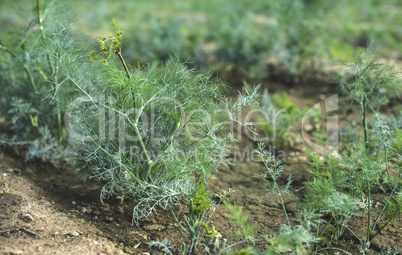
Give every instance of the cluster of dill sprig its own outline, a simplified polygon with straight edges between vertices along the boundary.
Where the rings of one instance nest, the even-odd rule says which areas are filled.
[[[35,9],[25,15],[32,19],[24,28],[11,28],[3,33],[4,39],[0,38],[0,86],[2,90],[0,101],[1,114],[5,117],[5,124],[10,128],[11,132],[4,132],[0,137],[0,145],[10,146],[19,151],[26,151],[25,156],[26,161],[37,158],[57,164],[63,158],[67,148],[67,141],[63,123],[64,105],[73,98],[75,93],[74,88],[67,86],[63,86],[65,82],[65,69],[73,70],[79,67],[80,57],[78,44],[71,29],[73,22],[70,18],[60,14],[61,4],[42,6],[40,1],[36,1]]]
[[[74,154],[75,162],[85,176],[104,184],[101,194],[102,200],[111,195],[134,201],[133,219],[136,223],[141,219],[152,216],[158,209],[167,209],[184,200],[196,191],[199,184],[208,180],[218,167],[225,164],[231,138],[219,131],[231,121],[242,123],[237,117],[239,109],[255,104],[257,87],[253,92],[243,94],[238,101],[233,104],[223,98],[221,92],[225,84],[213,80],[210,73],[200,73],[193,69],[188,69],[181,60],[174,56],[162,67],[141,67],[133,68],[126,65],[122,52],[122,32],[113,21],[111,25],[116,29],[116,33],[98,40],[100,50],[91,52],[87,58],[104,65],[92,64],[96,74],[87,81],[68,74],[66,77],[79,92],[80,100],[76,101],[79,105],[71,104],[68,109],[68,120],[75,135],[71,136],[75,150]],[[226,121],[222,122],[216,117],[223,111],[227,113]]]

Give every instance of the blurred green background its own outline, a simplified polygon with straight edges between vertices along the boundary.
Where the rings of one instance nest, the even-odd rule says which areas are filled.
[[[285,75],[298,76],[310,70],[329,71],[331,66],[351,61],[358,48],[367,47],[368,43],[373,42],[374,51],[378,56],[398,61],[402,60],[402,0],[340,0],[336,1],[324,0],[204,0],[200,1],[188,0],[145,0],[141,1],[125,0],[85,0],[53,1],[41,0],[41,4],[44,8],[62,5],[58,10],[60,16],[75,20],[74,29],[89,48],[96,48],[95,38],[110,33],[109,23],[113,18],[124,32],[123,54],[130,64],[160,63],[168,59],[170,54],[176,53],[201,68],[212,68],[217,72],[243,78],[266,79],[271,75],[269,66],[282,70]],[[9,47],[21,47],[22,42],[12,40],[16,34],[24,32],[25,27],[35,25],[36,0],[1,0],[0,5],[0,40]],[[44,12],[44,24],[53,22],[52,17],[48,17]]]

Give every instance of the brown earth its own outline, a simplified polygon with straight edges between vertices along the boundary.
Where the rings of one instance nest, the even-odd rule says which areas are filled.
[[[154,220],[141,222],[139,226],[133,225],[131,221],[132,205],[113,199],[108,200],[103,206],[100,202],[99,197],[101,186],[76,180],[75,170],[67,166],[58,168],[41,162],[23,162],[22,158],[4,149],[0,156],[0,254],[158,254],[163,253],[147,244],[150,240],[170,239],[175,247],[174,254],[177,254],[181,244],[188,241],[170,213],[161,211]],[[266,172],[260,163],[240,159],[248,149],[250,153],[255,144],[243,136],[237,150],[234,150],[229,160],[237,165],[226,169],[220,169],[210,183],[209,188],[213,193],[232,188],[237,192],[229,194],[229,199],[244,207],[244,212],[250,214],[249,223],[257,222],[258,238],[264,235],[273,236],[278,233],[278,226],[286,223],[278,198],[271,196],[267,198],[263,180],[255,174]],[[304,143],[299,143],[294,146],[283,150],[286,156],[286,170],[282,177],[283,184],[290,172],[294,172],[294,182],[292,186],[294,197],[285,196],[285,204],[292,223],[296,222],[297,203],[303,198],[303,183],[311,177],[306,171],[308,159],[304,151],[308,149]],[[276,84],[269,84],[270,92],[286,88],[297,107],[312,106],[326,97],[334,94],[334,90],[329,86],[314,87],[310,86],[291,88]],[[402,253],[402,228],[392,223],[370,244],[373,250],[378,252],[384,247],[396,248]],[[235,242],[236,227],[230,225],[226,216],[229,212],[222,204],[214,213],[211,222],[230,244]],[[355,246],[356,238],[345,233],[344,239],[334,242],[333,246],[347,251],[353,254],[360,254]],[[363,213],[361,217],[355,217],[349,222],[349,226],[360,237],[364,236],[365,221]],[[381,190],[373,195],[374,205],[384,197]],[[180,220],[189,211],[184,205],[181,211],[175,210]],[[328,250],[320,254],[336,254],[337,250]],[[263,248],[266,244],[260,244],[256,247]],[[397,222],[402,222],[400,216]]]

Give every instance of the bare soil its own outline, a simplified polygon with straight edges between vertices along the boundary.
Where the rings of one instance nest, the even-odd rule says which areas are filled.
[[[133,205],[111,198],[104,204],[100,204],[99,195],[101,186],[93,183],[83,183],[76,179],[75,170],[67,166],[57,168],[51,165],[40,162],[24,162],[21,157],[3,149],[0,156],[0,254],[163,254],[147,244],[149,240],[164,239],[173,240],[176,255],[181,244],[188,241],[178,226],[170,212],[162,212],[153,220],[141,222],[140,226],[133,225],[131,221]],[[258,236],[278,234],[278,227],[286,222],[278,199],[272,195],[267,198],[263,180],[255,175],[266,172],[261,164],[241,157],[252,151],[255,143],[243,136],[237,150],[233,150],[229,160],[236,164],[228,169],[220,169],[208,185],[211,192],[219,192],[233,188],[237,193],[230,193],[229,199],[244,207],[243,211],[250,214],[249,221],[257,223]],[[285,196],[285,204],[290,216],[291,221],[295,223],[298,204],[303,198],[303,182],[312,177],[306,172],[308,158],[304,152],[309,148],[303,143],[297,143],[291,148],[282,148],[286,155],[286,170],[282,177],[284,183],[289,173],[294,172],[294,182],[292,186],[294,197]],[[277,84],[262,84],[270,88],[270,92],[282,89],[287,90],[296,106],[313,106],[327,96],[333,95],[334,91],[331,86],[298,86],[294,88]],[[402,253],[402,228],[392,223],[371,243],[373,254],[385,247],[397,248]],[[236,242],[235,233],[237,228],[229,224],[225,215],[229,213],[223,204],[215,211],[211,222],[230,244]],[[344,239],[334,242],[333,246],[347,251],[353,254],[360,254],[355,246],[357,239],[345,233]],[[364,214],[349,221],[349,226],[360,237],[364,236],[365,225]],[[374,205],[384,196],[380,189],[373,195]],[[187,209],[184,205],[180,210],[176,210],[179,219],[186,215]],[[328,250],[326,254],[343,254],[333,250]],[[256,246],[262,249],[266,244],[260,244]]]

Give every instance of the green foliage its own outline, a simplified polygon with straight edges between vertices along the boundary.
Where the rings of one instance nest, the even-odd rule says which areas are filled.
[[[393,222],[397,224],[398,223],[397,220],[400,214],[401,216],[402,212],[402,199],[401,194],[398,194],[398,195],[391,197],[393,198],[389,198],[385,199],[382,203],[382,206],[386,208],[384,211],[384,219],[389,222]]]
[[[156,247],[157,247],[163,252],[166,254],[173,254],[172,251],[174,247],[171,241],[165,239],[161,241],[160,242],[158,238],[156,241],[152,241],[148,242],[148,245],[151,247],[155,246]]]
[[[206,189],[206,185],[203,183],[201,183],[197,188],[194,193],[194,194],[191,195],[192,200],[193,198],[193,203],[196,208],[201,212],[205,211],[209,208],[210,208],[213,202],[211,198],[210,199],[210,194],[208,190]]]
[[[281,225],[278,235],[270,239],[265,239],[269,244],[264,251],[258,251],[252,248],[248,248],[249,254],[255,254],[266,255],[288,253],[301,255],[310,253],[310,246],[320,240],[311,233],[311,228],[314,221],[314,216],[310,213],[303,211],[297,215],[297,217],[299,224],[293,227],[290,227],[286,225]]]
[[[358,199],[351,197],[344,193],[334,192],[328,196],[322,198],[324,205],[325,211],[331,215],[331,219],[335,228],[336,228],[335,237],[337,239],[342,235],[351,217],[358,214],[359,207],[359,203]]]
[[[392,178],[384,174],[388,168],[388,158],[385,156],[385,167],[380,155],[371,149],[367,149],[363,144],[353,144],[340,158],[336,157],[326,156],[326,161],[321,161],[319,156],[314,153],[309,153],[313,160],[310,164],[314,167],[308,171],[314,175],[314,180],[305,183],[306,187],[305,201],[302,207],[308,210],[312,210],[318,213],[318,219],[323,215],[328,215],[329,219],[323,226],[323,221],[318,221],[316,225],[316,237],[323,239],[326,231],[332,232],[335,240],[339,239],[346,229],[353,231],[347,227],[347,222],[362,209],[366,212],[367,220],[366,237],[358,240],[360,240],[360,246],[364,247],[384,228],[392,221],[399,217],[400,213],[401,202],[398,196],[401,188],[400,181],[400,169],[397,165],[393,165],[394,169],[399,170],[399,178]],[[371,197],[372,190],[376,188],[387,189],[391,191],[382,203],[379,214],[373,224],[371,217],[373,209]],[[388,132],[382,132],[383,137],[379,136],[378,139],[383,139],[382,146],[388,144],[390,146],[388,134],[391,134],[383,123],[377,123],[377,132],[386,130]],[[375,231],[381,217],[386,221],[382,224],[379,231]],[[318,245],[316,245],[315,253],[318,251]]]
[[[239,238],[243,238],[248,239],[254,236],[256,232],[256,223],[250,225],[246,225],[247,219],[248,221],[249,214],[242,212],[243,207],[238,205],[235,203],[231,204],[230,202],[224,201],[224,203],[229,210],[230,210],[231,214],[226,214],[225,216],[230,219],[229,221],[232,225],[240,227],[241,229],[236,232],[236,236]]]
[[[402,129],[396,129],[396,134],[393,141],[391,146],[393,154],[401,151],[402,149]]]
[[[255,152],[259,160],[263,163],[269,173],[261,176],[264,180],[267,188],[268,194],[266,195],[276,195],[280,200],[284,214],[286,218],[287,224],[290,228],[290,224],[283,199],[283,194],[292,195],[289,189],[291,185],[292,181],[292,174],[289,175],[287,182],[283,188],[281,189],[278,182],[284,169],[284,165],[283,162],[277,161],[275,163],[275,158],[265,150],[265,144],[259,143],[257,148]]]
[[[359,200],[346,193],[350,187],[348,181],[348,172],[344,170],[344,166],[340,163],[338,158],[327,155],[325,162],[321,160],[319,155],[312,152],[308,152],[312,159],[309,163],[312,167],[307,170],[314,175],[314,179],[304,183],[306,190],[304,195],[305,197],[304,203],[300,206],[306,211],[311,213],[311,221],[316,230],[315,237],[320,239],[320,243],[316,244],[315,254],[317,251],[318,247],[328,242],[324,235],[326,232],[331,232],[336,240],[343,234],[346,226],[351,217],[358,214],[359,206]],[[326,215],[329,220],[322,220],[323,215]]]
[[[283,2],[277,17],[282,30],[281,31],[282,42],[279,47],[283,47],[282,61],[288,69],[289,74],[293,76],[300,75],[305,69],[313,67],[319,53],[320,49],[317,38],[323,35],[323,27],[319,21],[323,15],[321,12],[315,11],[315,19],[309,18],[311,14],[310,6],[302,1],[281,1]]]
[[[4,54],[0,54],[0,85],[2,89],[2,96],[0,100],[1,113],[5,118],[13,133],[9,135],[1,135],[0,145],[11,145],[17,150],[26,149],[25,160],[31,160],[37,158],[58,164],[67,150],[66,134],[62,125],[63,105],[74,97],[75,93],[74,88],[65,86],[65,72],[77,68],[81,60],[79,46],[71,29],[72,21],[64,15],[58,15],[59,11],[65,7],[59,4],[41,6],[38,0],[35,7],[32,0],[28,5],[36,11],[32,13],[25,13],[25,17],[31,18],[23,27],[10,29],[4,37],[8,40],[0,41],[0,51]]]
[[[281,148],[286,145],[293,146],[294,144],[294,139],[291,135],[291,131],[294,131],[295,127],[301,118],[302,117],[302,113],[290,100],[287,93],[283,91],[273,94],[272,97],[269,94],[267,89],[264,89],[261,101],[261,109],[267,114],[264,118],[259,120],[260,126],[265,136],[269,138],[269,142],[272,142],[276,147]]]
[[[283,252],[287,252],[291,251],[294,254],[302,255],[308,252],[306,248],[312,243],[315,242],[315,238],[313,236],[310,232],[310,230],[306,228],[302,225],[298,225],[297,227],[291,228],[287,226],[283,226],[280,231],[280,235],[279,235],[271,242],[271,246],[268,246],[266,250],[263,254],[278,254]]]
[[[216,232],[214,226],[212,231],[210,231],[207,224],[203,222],[210,219],[207,219],[209,213],[209,209],[205,211],[199,208],[195,208],[192,200],[190,199],[188,204],[189,206],[189,219],[184,215],[184,220],[186,224],[187,229],[180,223],[176,216],[172,210],[172,213],[176,221],[179,226],[189,238],[191,242],[188,252],[185,244],[181,245],[181,254],[185,254],[188,253],[190,255],[202,235],[200,231],[203,226],[207,229],[208,235],[209,237],[214,236],[219,236],[220,234]],[[213,210],[209,217],[212,216]]]
[[[264,78],[264,67],[262,54],[269,52],[273,46],[272,41],[264,34],[271,32],[266,28],[260,28],[248,17],[240,16],[236,14],[221,16],[218,20],[212,20],[208,25],[211,29],[206,39],[208,41],[216,42],[216,47],[214,51],[217,63],[221,70],[228,72],[229,71],[245,77],[258,78]]]
[[[197,245],[201,242],[204,247],[204,251],[205,251],[209,254],[221,254],[221,250],[226,246],[226,240],[221,241],[222,236],[215,228],[215,226],[210,227],[208,224],[215,210],[214,205],[211,204],[209,208],[205,210],[199,207],[197,208],[195,207],[192,199],[190,199],[188,204],[189,206],[189,219],[184,215],[184,220],[186,224],[186,228],[180,223],[176,216],[172,211],[172,213],[177,223],[184,233],[187,235],[191,242],[189,249],[187,251],[187,247],[184,242],[180,249],[181,254],[186,254],[190,255]],[[204,227],[203,231],[200,230]]]
[[[348,97],[360,105],[361,123],[364,135],[364,141],[367,147],[368,139],[367,112],[369,108],[378,116],[380,106],[388,102],[390,97],[400,94],[400,86],[397,86],[398,78],[397,73],[394,67],[383,63],[381,63],[368,52],[361,51],[353,63],[348,65],[342,76],[338,76],[337,80],[343,93]]]
[[[236,250],[235,255],[249,255],[250,254],[247,250],[243,249],[239,251],[237,251]]]
[[[233,73],[249,78],[264,78],[269,76],[267,65],[274,65],[276,70],[284,71],[291,76],[297,76],[309,69],[317,68],[322,64],[340,63],[350,59],[354,49],[366,46],[367,42],[375,40],[383,55],[393,55],[401,50],[401,37],[398,25],[402,20],[399,14],[401,8],[398,1],[372,1],[358,0],[353,2],[341,1],[331,4],[326,1],[284,0],[285,1],[259,0],[247,3],[242,0],[206,1],[202,3],[173,0],[168,3],[160,0],[149,2],[138,2],[122,1],[118,3],[86,2],[74,0],[67,2],[77,12],[78,24],[85,34],[103,33],[106,21],[116,17],[136,17],[120,21],[129,37],[124,43],[127,47],[125,56],[129,63],[162,63],[168,60],[172,51],[189,58],[198,65],[210,67],[217,65],[220,71]],[[20,17],[13,15],[9,10],[16,6],[26,11],[33,0],[22,0],[12,4],[8,1],[2,1],[0,20],[5,28],[0,34],[4,43],[15,34],[22,32],[6,29],[12,25],[23,23]],[[53,2],[43,0],[43,6],[51,6]],[[47,16],[44,21],[45,29],[53,21],[47,21]]]
[[[89,81],[79,80],[73,76],[68,77],[82,96],[80,103],[86,107],[70,107],[72,126],[88,139],[73,139],[76,165],[80,168],[81,173],[96,181],[104,184],[101,194],[102,201],[111,195],[129,199],[134,202],[133,218],[135,222],[146,217],[151,217],[158,208],[167,209],[192,196],[197,204],[204,209],[207,205],[205,188],[197,188],[200,182],[206,182],[219,165],[225,165],[225,156],[228,151],[228,138],[216,133],[226,125],[214,119],[214,112],[219,109],[225,109],[229,116],[228,122],[234,120],[239,107],[254,105],[255,91],[247,95],[242,95],[240,101],[233,104],[223,98],[220,92],[224,84],[212,80],[210,73],[200,73],[186,67],[179,59],[172,57],[170,61],[158,68],[148,67],[133,69],[127,66],[122,55],[121,48],[122,37],[119,28],[113,23],[113,27],[117,27],[117,36],[109,36],[111,43],[106,45],[104,38],[98,41],[101,53],[92,52],[90,57],[94,60],[98,56],[103,60],[107,61],[108,65],[96,65],[91,68],[99,68],[96,77],[89,77]],[[111,61],[116,54],[123,68],[119,68]],[[105,118],[108,111],[109,118]]]

